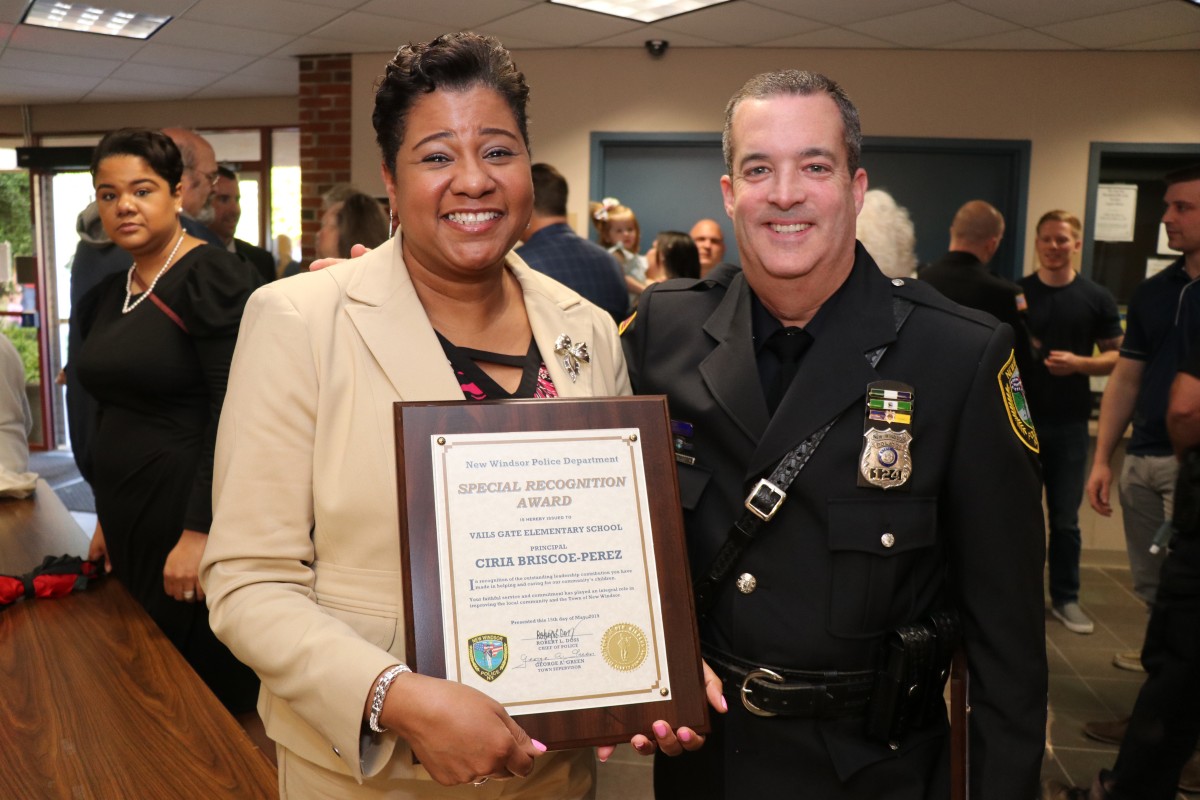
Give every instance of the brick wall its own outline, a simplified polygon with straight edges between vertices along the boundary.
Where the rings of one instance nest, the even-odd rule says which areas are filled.
[[[346,54],[301,57],[299,64],[299,99],[302,233],[301,246],[304,259],[311,259],[315,253],[316,235],[320,228],[321,196],[336,184],[351,182],[350,114],[351,110],[351,56]]]

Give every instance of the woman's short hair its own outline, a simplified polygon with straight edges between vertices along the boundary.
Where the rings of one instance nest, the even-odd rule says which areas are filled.
[[[102,160],[113,156],[124,155],[141,157],[155,173],[165,181],[173,192],[181,180],[184,169],[182,156],[174,141],[159,131],[145,128],[122,128],[104,136],[94,150],[90,170],[94,179]]]
[[[529,143],[526,108],[530,92],[524,75],[518,70],[509,53],[496,38],[469,32],[457,32],[443,35],[427,43],[407,44],[400,47],[376,85],[376,99],[372,119],[383,158],[389,172],[394,174],[397,153],[404,137],[407,115],[418,98],[439,89],[460,91],[480,86],[492,89],[502,96],[511,109],[526,147]]]
[[[342,200],[336,212],[338,235],[338,258],[350,258],[350,248],[355,244],[362,244],[369,248],[374,248],[386,241],[390,234],[388,218],[379,202],[368,195],[355,191]]]
[[[678,231],[667,230],[659,233],[655,241],[658,260],[667,278],[700,278],[700,262],[698,248],[689,234]]]

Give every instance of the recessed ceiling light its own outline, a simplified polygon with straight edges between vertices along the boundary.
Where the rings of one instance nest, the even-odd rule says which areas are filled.
[[[34,0],[21,21],[23,24],[144,40],[156,33],[164,25],[171,20],[171,16],[162,16],[98,8],[87,3],[69,3],[58,0]]]
[[[667,18],[728,2],[730,0],[550,0],[550,2],[647,23],[655,22]]]

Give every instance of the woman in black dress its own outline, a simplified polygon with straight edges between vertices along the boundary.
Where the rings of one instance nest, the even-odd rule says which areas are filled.
[[[91,168],[101,220],[110,239],[135,259],[128,271],[109,276],[82,300],[78,318],[84,332],[78,373],[84,387],[100,403],[96,430],[86,458],[90,461],[98,518],[89,558],[102,557],[223,703],[236,714],[254,708],[258,679],[212,635],[197,572],[210,525],[213,445],[242,308],[257,284],[253,271],[230,254],[185,233],[180,222],[182,159],[173,141],[155,130],[125,129],[107,135],[96,148]]]

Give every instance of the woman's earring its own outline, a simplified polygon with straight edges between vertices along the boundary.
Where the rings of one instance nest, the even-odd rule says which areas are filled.
[[[389,207],[389,237],[394,236],[397,227],[396,222],[394,211]]]

